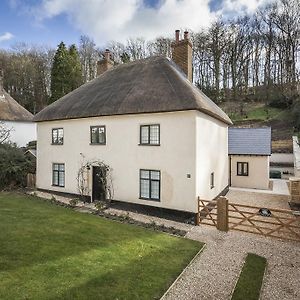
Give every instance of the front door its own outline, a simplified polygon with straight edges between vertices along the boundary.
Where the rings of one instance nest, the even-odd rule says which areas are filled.
[[[98,167],[93,167],[93,188],[92,193],[93,197],[93,201],[98,200],[106,200],[106,192],[104,182],[106,179],[106,172],[105,168],[97,166]]]

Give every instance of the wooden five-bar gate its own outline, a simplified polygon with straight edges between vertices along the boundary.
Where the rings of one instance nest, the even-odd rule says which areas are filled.
[[[235,230],[257,234],[264,236],[284,239],[296,241],[300,241],[300,213],[286,209],[262,208],[262,207],[237,204],[229,202],[227,198],[223,197],[219,197],[217,200],[209,201],[198,198],[198,211],[196,219],[197,226],[203,224],[214,226],[221,231]]]

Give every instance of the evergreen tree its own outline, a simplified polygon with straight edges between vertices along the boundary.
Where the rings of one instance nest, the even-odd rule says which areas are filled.
[[[59,45],[54,57],[53,63],[51,71],[51,97],[50,101],[51,103],[55,101],[73,90],[78,87],[82,84],[82,75],[80,61],[79,57],[78,52],[75,45],[71,45],[69,51],[62,41]]]
[[[68,66],[70,74],[69,77],[70,82],[69,83],[69,87],[73,90],[77,88],[83,83],[83,79],[81,65],[79,54],[75,45],[76,44],[74,44],[70,46],[69,51],[69,59]]]
[[[60,98],[69,92],[69,86],[68,88],[69,83],[68,72],[68,67],[67,69],[69,58],[68,60],[69,54],[69,53],[64,43],[62,41],[59,45],[54,57],[51,72],[51,95],[50,102],[53,102]]]

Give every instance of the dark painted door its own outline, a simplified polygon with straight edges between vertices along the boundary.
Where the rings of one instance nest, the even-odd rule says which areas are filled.
[[[106,198],[106,194],[105,187],[103,183],[103,179],[104,181],[106,177],[106,172],[105,168],[99,167],[93,167],[93,201],[98,200],[105,200]]]

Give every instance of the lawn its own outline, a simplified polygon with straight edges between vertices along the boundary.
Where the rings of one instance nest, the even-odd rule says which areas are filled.
[[[172,236],[162,233],[127,224],[123,224],[93,215],[85,214],[51,204],[37,198],[15,193],[0,193],[0,299],[134,299],[155,299],[159,298],[201,248],[203,244],[190,240]]]
[[[232,297],[232,300],[245,300],[243,299],[252,300],[258,300],[259,298],[263,279],[266,266],[266,258],[253,254],[249,253],[246,258],[246,260],[239,278]]]

